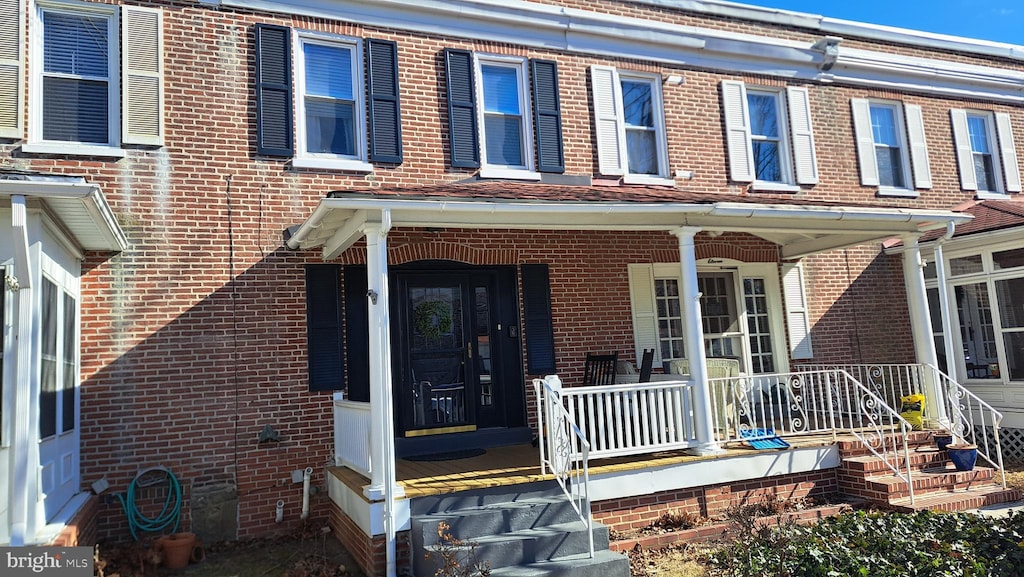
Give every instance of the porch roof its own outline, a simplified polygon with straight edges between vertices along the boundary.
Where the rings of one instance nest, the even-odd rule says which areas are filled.
[[[0,170],[0,206],[6,206],[10,196],[19,195],[24,196],[51,215],[63,232],[69,235],[81,250],[119,252],[128,248],[127,238],[118,223],[99,186],[88,182],[85,178],[14,170]]]
[[[972,216],[950,211],[810,201],[792,197],[696,192],[667,187],[634,186],[568,185],[479,180],[417,187],[345,190],[330,193],[301,225],[289,229],[288,246],[294,249],[322,248],[324,260],[335,258],[361,237],[366,223],[381,223],[388,227],[499,228],[527,230],[657,230],[670,232],[681,227],[697,227],[710,231],[745,231],[780,245],[782,258],[796,258],[818,252],[876,241],[904,234],[918,234],[934,229],[945,229],[947,222],[966,223]]]

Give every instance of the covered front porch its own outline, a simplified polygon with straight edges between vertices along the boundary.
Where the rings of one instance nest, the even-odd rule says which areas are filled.
[[[854,423],[842,415],[854,414],[858,380],[841,371],[820,369],[811,378],[796,365],[812,356],[807,345],[809,306],[798,269],[801,257],[896,236],[905,239],[905,278],[917,360],[932,366],[935,359],[916,238],[925,232],[969,219],[951,212],[806,203],[793,199],[769,199],[618,187],[612,196],[597,187],[522,185],[500,187],[495,183],[461,183],[421,189],[336,193],[325,199],[305,223],[293,230],[287,244],[294,248],[321,248],[323,259],[352,261],[354,252],[365,258],[365,288],[345,295],[365,301],[369,393],[362,399],[336,395],[336,461],[371,481],[335,503],[362,500],[380,510],[360,523],[368,535],[383,535],[392,559],[409,485],[398,481],[394,432],[409,430],[395,425],[405,379],[400,359],[409,356],[394,340],[407,337],[394,317],[404,313],[393,296],[393,266],[417,257],[451,260],[515,265],[522,305],[512,326],[500,323],[503,336],[522,343],[521,376],[560,374],[568,386],[552,397],[520,380],[525,397],[522,414],[549,456],[552,427],[546,423],[556,405],[568,411],[567,428],[578,427],[593,454],[584,456],[580,447],[570,451],[578,466],[604,458],[641,459],[637,456],[676,450],[713,459],[729,449],[731,443],[758,440],[756,435],[837,434]],[[629,301],[633,327],[611,327],[610,346],[632,349],[625,357],[639,360],[642,351],[654,347],[663,372],[671,359],[686,359],[687,372],[656,384],[615,385],[591,390],[580,382],[581,351],[563,346],[577,340],[560,318],[587,313],[573,296],[572,261],[575,252],[607,236],[632,244],[653,242],[646,255],[635,249],[586,255],[586,277],[619,288],[628,270],[629,283],[612,298]],[[753,302],[741,322],[757,329],[708,334],[702,308],[707,289],[700,281],[723,281],[722,298]],[[708,372],[707,358],[733,345],[741,351],[742,374],[720,381]],[[528,267],[547,266],[543,254],[557,255],[550,262],[562,285],[538,301],[527,289],[534,278]],[[665,340],[660,333],[662,294],[670,296],[678,332]],[[465,244],[423,243],[412,235],[461,238],[451,231],[467,231]],[[432,401],[448,416],[462,381]],[[934,415],[941,404],[937,379],[922,378],[917,385],[928,389]],[[538,304],[547,308],[547,333],[530,324]],[[430,432],[457,436],[466,432],[439,419]],[[813,391],[814,409],[791,407],[802,391]],[[481,349],[479,341],[464,346],[463,358],[476,360]],[[416,241],[444,250],[416,252]],[[505,252],[489,246],[503,240],[513,247]],[[578,285],[579,296],[590,295],[594,286]],[[774,312],[757,314],[760,299]],[[553,254],[551,239],[565,239]],[[451,328],[448,321],[427,328]],[[845,398],[845,409],[832,406]],[[742,475],[759,469],[744,467]]]

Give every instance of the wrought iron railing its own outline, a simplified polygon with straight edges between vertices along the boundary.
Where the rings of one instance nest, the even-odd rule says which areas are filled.
[[[543,379],[533,379],[537,401],[537,421],[542,431],[539,441],[542,474],[551,473],[583,523],[588,533],[590,558],[594,557],[594,538],[589,493],[589,473],[590,445],[583,433],[575,423],[572,416],[563,406],[561,382],[557,376],[551,374]]]
[[[838,364],[836,365],[799,365],[798,371],[814,371],[838,369],[844,370],[853,376],[857,381],[883,399],[890,407],[900,407],[902,397],[923,392],[925,387],[922,370],[923,365],[911,364]]]
[[[931,377],[935,379],[944,395],[945,414],[946,422],[938,424],[947,428],[959,440],[976,445],[978,449],[978,455],[1003,472],[1003,458],[999,434],[1000,424],[1004,415],[933,365],[919,365],[923,370],[929,372]],[[1002,475],[1003,488],[1006,487],[1005,475]]]

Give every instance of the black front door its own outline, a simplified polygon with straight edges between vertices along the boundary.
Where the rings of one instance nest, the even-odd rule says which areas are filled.
[[[515,300],[515,276],[512,270],[464,268],[440,272],[396,271],[397,312],[393,332],[397,360],[395,368],[395,398],[399,435],[407,437],[466,432],[489,428],[523,425],[523,390]]]

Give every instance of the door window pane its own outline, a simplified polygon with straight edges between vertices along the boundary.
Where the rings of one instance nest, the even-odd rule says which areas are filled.
[[[476,338],[476,352],[474,356],[476,360],[476,366],[479,383],[479,393],[480,405],[485,407],[494,405],[494,399],[492,361],[492,353],[490,339],[490,323],[488,291],[486,287],[475,287],[475,314]]]
[[[685,358],[683,335],[683,328],[680,307],[678,281],[674,279],[655,279],[656,307],[658,312],[659,338],[662,361]]]
[[[771,344],[770,329],[765,282],[764,278],[743,278],[744,297],[748,322],[748,341],[750,345],[751,360],[752,364],[751,371],[755,373],[770,373],[775,371],[774,357]]]
[[[955,294],[960,322],[961,337],[964,347],[963,353],[965,366],[968,378],[998,378],[998,370],[996,345],[991,306],[989,301],[986,283],[976,283],[955,287]]]
[[[44,278],[42,283],[41,296],[41,369],[39,420],[39,428],[40,438],[44,439],[55,435],[57,431],[57,400],[58,345],[57,340],[58,334],[57,287],[50,281]]]
[[[76,330],[77,324],[75,299],[65,292],[63,300],[63,315],[62,350],[63,379],[61,395],[61,432],[66,432],[75,428],[75,403],[77,391],[76,384],[77,379],[76,348],[77,337]]]

